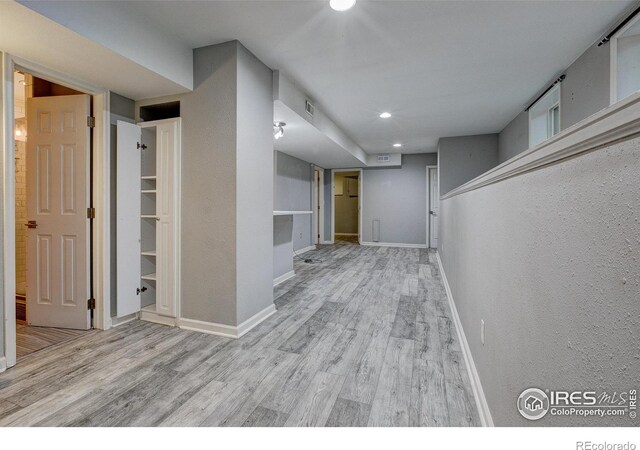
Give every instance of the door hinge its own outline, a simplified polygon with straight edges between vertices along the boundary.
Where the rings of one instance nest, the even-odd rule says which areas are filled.
[[[141,144],[139,141],[137,144],[137,149],[140,149],[144,150],[148,147],[144,144]]]
[[[95,308],[95,299],[93,298],[89,299],[88,300],[87,304],[88,310],[96,309]]]
[[[95,126],[95,117],[91,116],[88,116],[87,119],[87,126],[90,128],[94,128]]]
[[[95,219],[96,217],[96,210],[94,207],[91,207],[87,208],[87,218],[90,219]]]

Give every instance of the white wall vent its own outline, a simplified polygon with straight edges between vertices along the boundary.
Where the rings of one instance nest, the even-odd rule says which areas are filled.
[[[311,116],[313,116],[315,111],[315,106],[308,100],[306,100],[305,105],[305,111]]]
[[[377,157],[377,161],[380,163],[388,162],[390,161],[390,157],[387,153],[387,155],[378,155]]]

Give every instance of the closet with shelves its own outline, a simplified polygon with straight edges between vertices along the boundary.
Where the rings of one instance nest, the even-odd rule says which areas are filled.
[[[117,127],[117,318],[139,312],[143,320],[176,325],[175,320],[179,317],[180,291],[179,266],[180,244],[179,240],[180,132],[180,117],[134,124],[118,121]]]

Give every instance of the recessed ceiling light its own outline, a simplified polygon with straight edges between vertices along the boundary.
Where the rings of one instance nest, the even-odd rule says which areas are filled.
[[[392,115],[388,112],[384,112],[379,115],[380,118],[384,118],[384,119],[392,117],[390,116]]]
[[[331,8],[337,11],[345,11],[351,8],[355,5],[356,1],[357,0],[330,0],[330,4]]]
[[[392,145],[394,146],[393,147],[399,148],[403,146],[402,145],[401,143],[396,143]]]

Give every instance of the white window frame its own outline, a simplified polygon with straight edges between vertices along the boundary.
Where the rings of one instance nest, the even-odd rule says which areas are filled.
[[[558,82],[546,93],[532,105],[530,107],[528,111],[528,124],[529,148],[533,147],[561,132],[562,128],[562,105],[561,107],[562,92],[561,83]],[[558,92],[558,101],[556,102],[547,109],[546,117],[547,129],[547,136],[543,141],[536,143],[532,143],[532,128],[531,124],[532,118],[531,113],[537,104],[543,101],[548,97],[555,94],[556,89]],[[556,133],[553,133],[552,112],[556,107],[558,110],[558,129]]]
[[[633,26],[640,21],[640,14],[631,20],[623,27],[614,34],[609,41],[610,49],[610,106],[618,101],[617,86],[617,70],[618,38],[621,36]]]

